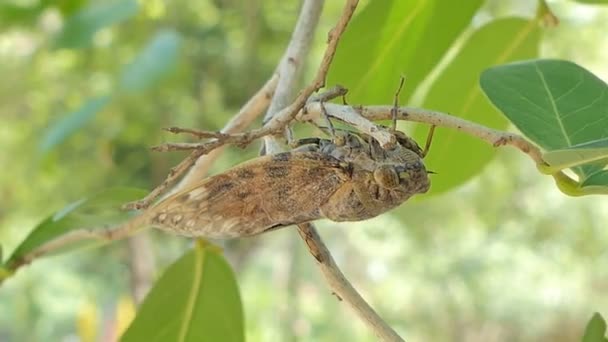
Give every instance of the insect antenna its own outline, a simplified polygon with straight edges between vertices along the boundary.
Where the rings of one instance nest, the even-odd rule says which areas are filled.
[[[431,125],[429,131],[428,135],[427,133],[427,138],[424,149],[423,149],[421,158],[422,157],[423,159],[427,154],[429,152],[432,141],[434,134],[436,126],[435,125]]]
[[[321,101],[320,104],[321,110],[324,118],[325,118],[327,125],[327,127],[329,130],[332,140],[335,140],[336,138],[336,132],[334,127],[324,105],[324,102]]]
[[[391,131],[394,132],[396,131],[397,123],[398,106],[400,93],[404,85],[405,79],[406,78],[402,75],[401,74],[399,84],[394,96],[393,108],[391,110],[392,122]]]

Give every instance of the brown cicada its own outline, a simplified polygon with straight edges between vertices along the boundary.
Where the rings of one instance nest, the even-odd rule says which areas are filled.
[[[424,154],[415,141],[400,132],[395,132],[397,144],[390,148],[382,148],[374,138],[365,134],[343,133],[331,140],[315,138],[301,140],[299,146],[292,151],[259,157],[240,164],[220,174],[208,178],[160,202],[147,213],[149,224],[167,231],[193,237],[230,238],[254,235],[278,228],[325,218],[335,221],[359,221],[377,216],[399,205],[415,194],[427,192],[431,183],[422,160]]]

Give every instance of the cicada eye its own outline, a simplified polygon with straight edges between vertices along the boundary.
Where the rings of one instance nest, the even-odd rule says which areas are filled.
[[[383,165],[374,170],[373,174],[375,182],[384,188],[391,189],[398,187],[400,182],[399,175],[394,167],[387,165]]]

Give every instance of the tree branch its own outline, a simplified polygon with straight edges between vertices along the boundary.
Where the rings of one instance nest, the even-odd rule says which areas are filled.
[[[187,174],[179,185],[173,189],[173,193],[195,180],[204,177],[213,160],[219,156],[220,151],[211,154],[211,152],[225,145],[225,141],[213,140],[206,143],[205,148],[198,148],[176,166],[171,169],[165,180],[141,200],[129,203],[124,206],[124,209],[134,209],[136,210],[148,208],[150,204],[178,180],[180,176],[190,169],[189,173]],[[279,76],[275,73],[252,97],[226,125],[222,130],[222,133],[235,133],[247,127],[255,118],[261,114],[264,108],[268,105],[276,87]]]
[[[473,122],[441,112],[418,108],[408,107],[399,107],[397,113],[398,119],[403,120],[424,123],[431,125],[450,128],[471,135],[496,147],[506,145],[514,146],[529,156],[538,166],[546,166],[539,148],[519,135],[489,128]],[[325,103],[324,107],[328,115],[350,124],[359,129],[363,128],[360,123],[366,120],[386,120],[391,118],[391,111],[395,107],[386,105],[353,107],[353,106]],[[312,102],[305,106],[298,119],[307,121],[317,119],[323,114],[320,104]]]
[[[279,78],[279,74],[275,72],[272,76],[248,101],[239,111],[224,127],[221,132],[227,134],[231,134],[242,131],[252,123],[264,110],[268,106],[277,86]],[[222,146],[204,155],[200,156],[181,181],[172,189],[168,195],[172,194],[192,184],[192,183],[205,177],[214,161],[220,156],[225,146]]]
[[[298,225],[298,231],[318,265],[332,291],[353,310],[372,331],[378,337],[384,341],[403,341],[393,329],[385,322],[361,296],[345,277],[335,262],[328,249],[313,225],[308,223]],[[289,103],[293,89],[296,83],[302,59],[308,52],[310,43],[323,2],[316,0],[308,0],[303,3],[300,17],[286,53],[288,63],[282,62],[280,71],[281,78],[275,95],[272,100],[265,118],[271,124],[279,118],[282,112],[277,111]],[[337,25],[330,33],[328,45],[325,54],[313,83],[306,88],[291,106],[295,104],[301,109],[312,93],[325,84],[325,79],[335,52],[337,44],[357,5],[358,1],[347,1],[341,17]],[[265,152],[270,153],[276,153],[282,150],[273,136],[265,136]],[[290,113],[291,117],[290,122],[295,115]]]
[[[329,286],[338,298],[348,304],[351,308],[379,339],[383,341],[404,341],[376,312],[362,297],[346,278],[339,268],[325,244],[312,224],[306,223],[298,225],[298,232],[306,244],[310,252],[314,257]]]

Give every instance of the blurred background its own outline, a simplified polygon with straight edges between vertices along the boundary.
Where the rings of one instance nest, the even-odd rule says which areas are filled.
[[[0,4],[0,156],[0,241],[7,256],[38,222],[71,202],[114,185],[152,189],[185,154],[150,152],[150,145],[186,139],[160,131],[161,127],[176,126],[218,130],[271,75],[287,43],[298,14],[298,2],[248,0],[98,1],[105,15],[81,10],[89,6],[85,0],[4,0]],[[507,148],[497,150],[497,157],[477,178],[449,193],[407,203],[395,211],[364,222],[343,224],[321,221],[317,226],[346,275],[385,319],[409,341],[579,341],[585,324],[596,310],[608,316],[608,210],[599,197],[569,198],[558,191],[549,177],[541,176],[527,157]],[[135,239],[42,259],[22,269],[0,288],[0,341],[113,341],[134,314],[136,299],[162,271],[192,245],[189,240],[150,230]],[[225,251],[237,274],[244,306],[248,341],[375,341],[363,324],[331,294],[297,233],[291,228],[249,239],[227,242]],[[549,2],[561,25],[544,32],[541,56],[574,60],[607,81],[608,77],[608,7],[583,5],[564,0]],[[489,0],[475,18],[474,27],[492,18],[513,15],[534,16],[535,2],[524,0]],[[326,1],[307,74],[310,80],[330,29],[341,11],[342,1]],[[257,154],[257,144],[245,150],[228,148],[212,169],[216,173]],[[108,94],[120,94],[109,102]]]

